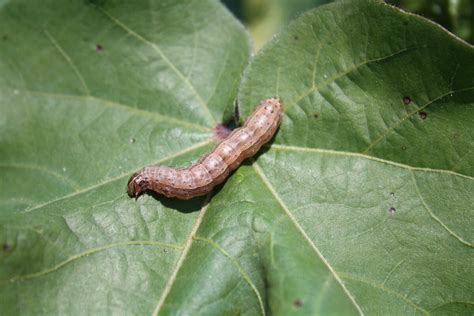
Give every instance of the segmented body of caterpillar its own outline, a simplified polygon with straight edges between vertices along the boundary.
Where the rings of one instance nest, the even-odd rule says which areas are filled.
[[[146,191],[153,191],[166,196],[181,199],[188,199],[207,194],[217,185],[223,182],[229,174],[241,164],[243,160],[252,156],[260,149],[262,145],[269,141],[276,131],[282,119],[283,109],[280,99],[273,97],[260,102],[256,109],[247,119],[242,127],[236,129],[226,138],[214,147],[210,153],[202,157],[197,163],[185,168],[175,168],[159,165],[154,165],[146,167],[134,174],[128,182],[128,196],[137,198]]]

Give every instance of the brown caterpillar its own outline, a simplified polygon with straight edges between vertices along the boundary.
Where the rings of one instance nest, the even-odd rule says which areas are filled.
[[[160,165],[155,165],[146,167],[134,174],[128,181],[128,196],[137,198],[146,191],[153,191],[168,197],[175,197],[179,199],[188,199],[207,194],[217,185],[223,182],[232,170],[236,169],[244,159],[251,157],[260,149],[262,145],[269,141],[276,131],[281,121],[283,112],[282,103],[279,98],[273,97],[260,102],[256,109],[247,119],[242,127],[236,129],[226,138],[214,147],[210,153],[204,156],[196,163],[188,167],[179,169]]]

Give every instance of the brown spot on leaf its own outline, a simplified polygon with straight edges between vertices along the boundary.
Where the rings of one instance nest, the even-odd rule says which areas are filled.
[[[97,44],[96,47],[96,51],[102,51],[103,50],[103,46],[101,44]]]
[[[425,120],[427,118],[428,114],[427,112],[423,111],[419,112],[418,111],[419,117],[423,120]]]
[[[396,208],[392,207],[389,208],[389,213],[393,215],[394,214],[396,213]]]
[[[298,308],[303,306],[303,301],[300,299],[296,299],[293,301],[293,305]]]
[[[409,96],[405,96],[404,98],[403,96],[403,103],[406,105],[410,104],[412,101],[412,100]]]
[[[12,250],[13,248],[13,246],[7,243],[5,243],[2,245],[2,249],[4,252],[8,252]]]

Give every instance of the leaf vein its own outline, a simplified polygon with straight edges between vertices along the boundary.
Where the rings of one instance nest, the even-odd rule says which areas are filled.
[[[38,95],[46,97],[57,98],[74,99],[83,100],[81,99],[89,100],[87,99],[98,101],[100,105],[111,108],[115,109],[115,108],[123,110],[143,116],[148,118],[149,117],[156,119],[157,121],[171,123],[203,131],[210,131],[210,128],[199,124],[193,123],[173,117],[165,115],[150,111],[145,110],[135,107],[129,106],[124,104],[109,100],[103,99],[99,97],[91,95],[84,96],[78,95],[71,95],[51,93],[38,91],[26,90],[17,90],[17,91],[26,93],[34,95]]]
[[[453,237],[458,241],[465,245],[469,247],[474,248],[474,244],[470,243],[462,238],[462,237],[458,235],[453,231],[445,224],[443,222],[440,218],[437,217],[428,205],[424,199],[419,189],[419,187],[414,174],[412,171],[411,174],[412,180],[416,190],[416,192],[420,199],[423,206],[429,214],[431,218],[435,220],[437,222]]]
[[[404,301],[415,308],[416,309],[427,315],[429,314],[428,311],[419,306],[407,298],[406,295],[404,296],[399,293],[385,287],[381,285],[379,285],[367,280],[358,278],[344,273],[340,273],[341,277],[358,282],[364,283],[368,285],[381,290],[397,297]]]
[[[37,272],[29,274],[15,276],[7,280],[0,281],[0,284],[13,283],[13,282],[29,280],[37,278],[54,272],[60,269],[68,264],[77,260],[84,257],[114,248],[125,246],[138,245],[157,246],[174,249],[181,249],[181,246],[177,245],[164,243],[155,241],[129,241],[125,242],[120,242],[107,245],[100,247],[90,249],[81,253],[75,255],[61,262],[50,268]]]
[[[294,216],[280,197],[266,176],[263,171],[254,160],[252,165],[254,169],[257,174],[262,180],[267,187],[270,192],[274,197],[280,205],[291,221],[317,255],[326,266],[333,276],[337,281],[341,287],[353,304],[358,311],[360,315],[364,315],[364,313],[352,294],[348,290],[336,271],[329,263],[317,247],[309,237],[304,230],[299,224]]]
[[[265,310],[262,298],[257,288],[249,276],[245,271],[237,260],[237,259],[233,257],[226,251],[220,245],[214,241],[212,240],[196,236],[192,238],[195,240],[202,241],[207,243],[220,252],[231,261],[231,262],[237,269],[244,279],[252,289],[257,297],[260,307],[263,316],[264,315],[265,316]]]
[[[390,277],[397,268],[407,260],[406,258],[401,260],[387,273],[387,274],[382,283],[381,286],[384,286],[387,281],[388,281]]]
[[[200,225],[209,205],[208,203],[211,196],[212,192],[207,195],[205,200],[203,205],[204,205],[199,214],[184,245],[182,253],[177,262],[175,268],[172,273],[170,277],[166,283],[162,293],[154,310],[152,315],[157,316],[160,310],[163,306],[166,300],[177,277],[178,273],[182,266],[187,256],[192,244],[194,235],[195,235]]]
[[[42,166],[25,164],[11,163],[1,164],[0,162],[0,168],[8,168],[37,170],[53,176],[63,182],[65,182],[71,187],[74,189],[77,189],[78,185],[76,182],[69,178],[57,172]]]
[[[108,179],[102,182],[85,188],[57,198],[47,201],[37,205],[26,208],[23,212],[30,212],[34,210],[40,209],[49,205],[56,202],[76,196],[93,190],[99,187],[103,186],[121,179],[122,178],[130,176],[134,171],[128,171],[117,176],[113,178]],[[208,140],[198,143],[192,146],[156,161],[154,164],[158,164],[163,162],[180,156],[194,150],[205,146],[209,144],[214,140],[209,139]]]
[[[326,149],[314,148],[301,147],[295,146],[273,144],[270,146],[276,150],[296,151],[301,152],[308,152],[324,154],[333,155],[352,157],[355,157],[374,161],[397,167],[414,171],[436,173],[442,173],[460,177],[465,178],[470,180],[474,180],[474,177],[467,175],[462,174],[449,170],[440,169],[436,169],[421,167],[415,167],[404,164],[383,159],[371,156],[361,153],[349,152]]]
[[[80,81],[83,88],[86,94],[86,95],[90,95],[90,90],[87,85],[84,78],[77,67],[74,63],[71,58],[66,52],[60,45],[57,41],[48,31],[44,30],[45,35],[52,44],[59,52],[71,67],[76,75]]]
[[[186,76],[174,65],[157,44],[149,40],[143,36],[133,30],[127,26],[118,19],[102,8],[101,7],[97,7],[101,12],[117,25],[125,31],[137,39],[145,43],[154,49],[163,60],[170,68],[190,90],[195,96],[203,111],[207,117],[209,122],[212,127],[217,123],[210,111],[207,105],[201,96],[194,87]]]
[[[314,85],[314,83],[312,87],[295,98],[295,100],[291,101],[285,110],[287,111],[293,106],[303,99],[311,94],[311,93],[319,91],[324,87],[347,75],[352,72],[357,70],[361,67],[367,65],[371,63],[379,62],[390,58],[408,51],[427,47],[427,45],[422,45],[420,46],[408,47],[395,52],[385,56],[380,57],[367,60],[363,62],[357,64],[343,72],[340,73],[329,79],[318,86]]]
[[[370,144],[369,145],[362,153],[368,153],[369,151],[370,150],[384,139],[393,131],[411,117],[415,114],[424,109],[425,109],[437,101],[438,101],[449,95],[452,95],[458,92],[461,92],[469,90],[474,89],[474,87],[463,89],[453,91],[449,91],[429,101],[424,105],[410,112],[404,117],[402,119],[391,126],[390,126],[376,139]]]

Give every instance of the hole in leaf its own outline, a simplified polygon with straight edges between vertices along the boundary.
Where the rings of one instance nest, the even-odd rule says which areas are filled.
[[[396,209],[394,207],[390,207],[389,209],[389,213],[391,214],[395,214],[396,213]]]

